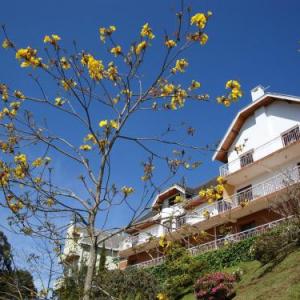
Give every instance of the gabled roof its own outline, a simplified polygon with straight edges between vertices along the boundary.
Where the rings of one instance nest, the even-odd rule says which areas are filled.
[[[173,185],[156,196],[152,204],[153,209],[155,207],[168,198],[173,195],[176,191],[184,194],[186,193],[186,189],[183,187],[177,184],[175,184]]]
[[[247,118],[255,112],[260,107],[268,105],[277,100],[289,101],[293,102],[300,103],[300,97],[282,94],[276,93],[265,93],[264,95],[241,110],[238,113],[232,122],[225,135],[219,145],[212,159],[214,160],[218,160],[225,163],[227,162],[227,153],[232,144],[239,133],[240,130]]]

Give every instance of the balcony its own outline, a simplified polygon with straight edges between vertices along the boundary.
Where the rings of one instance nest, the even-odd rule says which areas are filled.
[[[245,239],[259,235],[269,230],[282,223],[287,221],[286,217],[275,221],[264,224],[244,231],[237,233],[228,235],[225,237],[212,241],[192,247],[186,249],[193,255],[197,255],[201,253],[221,248],[231,243],[235,243]],[[163,256],[157,258],[133,265],[128,267],[135,268],[139,268],[150,267],[158,265],[164,262],[165,258]]]
[[[279,136],[256,148],[248,152],[220,167],[219,170],[220,176],[224,177],[229,175],[265,157],[298,141],[300,141],[300,133],[299,126],[296,126],[283,133]]]
[[[251,202],[258,199],[274,193],[288,187],[289,186],[300,182],[300,166],[296,166],[296,167],[283,170],[278,174],[258,184],[254,185],[239,192],[234,194],[228,198],[207,205],[197,210],[198,213],[203,215],[207,211],[209,212],[209,216],[214,216],[225,212],[238,207],[243,207],[247,205]]]

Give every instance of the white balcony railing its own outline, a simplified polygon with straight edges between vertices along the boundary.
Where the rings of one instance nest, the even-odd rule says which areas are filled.
[[[191,255],[195,255],[212,250],[215,250],[224,246],[228,245],[228,243],[233,243],[238,242],[245,239],[259,235],[284,222],[287,221],[287,218],[282,218],[253,228],[234,234],[228,235],[225,237],[212,241],[192,247],[187,248]],[[129,267],[139,268],[155,266],[160,264],[164,262],[165,258],[162,256],[157,258],[140,263],[131,266]]]
[[[243,155],[221,166],[219,169],[220,176],[225,176],[229,175],[254,162],[262,158],[295,142],[300,140],[300,133],[299,126],[297,126],[292,128],[286,132],[262,145]]]
[[[278,174],[258,184],[252,186],[247,189],[242,191],[220,201],[209,204],[204,207],[198,210],[199,214],[204,214],[205,211],[213,211],[213,214],[210,214],[210,216],[216,215],[237,207],[246,205],[250,202],[260,198],[271,194],[275,192],[285,188],[292,184],[300,182],[300,166],[296,166],[296,167],[283,170]]]

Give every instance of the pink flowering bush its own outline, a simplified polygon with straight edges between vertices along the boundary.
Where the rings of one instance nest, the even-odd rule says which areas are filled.
[[[234,289],[234,285],[236,282],[236,278],[232,275],[227,273],[217,272],[210,274],[206,275],[198,279],[195,285],[195,295],[198,300],[227,300],[231,299],[235,296]]]

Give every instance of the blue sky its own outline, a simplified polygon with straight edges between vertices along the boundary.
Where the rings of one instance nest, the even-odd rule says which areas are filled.
[[[300,2],[296,0],[281,1],[277,0],[229,0],[225,1],[209,0],[185,2],[191,4],[194,12],[211,10],[213,15],[207,29],[209,40],[205,47],[195,46],[185,55],[190,63],[188,71],[179,78],[183,84],[195,79],[202,83],[202,93],[210,93],[211,99],[210,103],[189,104],[182,110],[175,112],[148,117],[143,115],[134,119],[127,129],[138,132],[146,128],[148,132],[156,132],[161,128],[161,124],[178,124],[182,121],[187,121],[197,130],[193,142],[198,145],[212,144],[220,140],[238,110],[250,102],[250,90],[257,85],[270,86],[269,91],[300,95],[300,56],[299,50],[300,30],[299,22],[300,16]],[[64,46],[69,48],[73,40],[77,40],[78,46],[94,53],[102,52],[97,28],[113,24],[117,26],[116,38],[124,45],[138,35],[140,28],[145,22],[149,22],[157,36],[163,35],[164,30],[171,32],[174,21],[174,13],[179,1],[156,0],[151,1],[91,0],[81,1],[77,0],[69,1],[43,1],[31,0],[25,1],[12,0],[1,3],[0,23],[5,24],[10,35],[19,47],[31,46],[42,48],[42,40],[45,34],[57,33],[62,37]],[[141,175],[140,164],[141,155],[128,145],[121,145],[119,152],[115,154],[115,179],[121,186],[125,184],[137,186]],[[27,73],[19,68],[11,53],[1,50],[0,55],[0,82],[4,82],[29,94],[37,93],[35,85],[23,75]],[[217,175],[219,163],[211,162],[212,152],[196,153],[194,157],[203,161],[203,165],[196,171],[185,173],[189,185],[194,186]],[[227,109],[217,104],[214,99],[223,92],[225,82],[229,79],[239,79],[245,94],[241,101]],[[148,63],[143,68],[146,83],[161,57],[154,40]],[[57,176],[63,179],[68,186],[77,189],[72,177],[74,169],[72,165],[62,165],[61,161],[56,161],[56,165],[59,169]],[[58,116],[53,125],[59,130],[67,131],[75,140],[79,131],[73,129],[66,119]],[[112,215],[112,225],[120,225],[129,218],[124,211],[116,209]],[[45,80],[45,86],[52,89],[51,84]],[[50,119],[54,114],[50,111],[46,113]],[[55,95],[54,89],[48,92]]]

